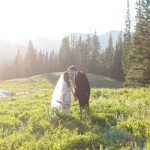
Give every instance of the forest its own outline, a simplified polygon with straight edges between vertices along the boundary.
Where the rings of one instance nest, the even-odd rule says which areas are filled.
[[[134,32],[131,32],[130,5],[128,0],[127,3],[127,8],[125,26],[125,31],[120,33],[118,36],[118,39],[115,44],[112,42],[112,38],[111,33],[106,49],[102,49],[100,40],[98,38],[96,30],[93,35],[88,35],[86,39],[79,37],[74,36],[70,37],[65,36],[62,40],[62,43],[59,52],[51,51],[53,52],[49,53],[45,50],[40,51],[36,49],[30,40],[27,46],[27,50],[25,56],[21,56],[19,49],[16,57],[13,62],[5,63],[0,64],[0,80],[4,80],[25,77],[27,77],[38,74],[52,72],[58,72],[66,70],[67,67],[73,64],[77,66],[78,69],[83,71],[87,73],[92,73],[101,75],[124,82],[124,86],[139,87],[147,87],[150,83],[150,27],[150,2],[147,0],[138,0],[136,4],[136,19],[135,28]]]

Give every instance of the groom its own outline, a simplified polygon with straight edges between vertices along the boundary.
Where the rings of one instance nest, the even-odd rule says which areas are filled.
[[[74,76],[75,82],[75,92],[74,96],[79,100],[80,110],[81,116],[82,114],[82,109],[87,108],[88,110],[89,106],[90,91],[90,87],[88,79],[86,75],[84,75],[86,74],[82,72],[77,70],[77,69],[74,65],[72,66],[67,69],[68,73],[72,76]]]

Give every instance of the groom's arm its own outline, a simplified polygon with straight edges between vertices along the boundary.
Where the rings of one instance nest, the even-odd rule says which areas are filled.
[[[83,74],[83,87],[84,85],[83,89],[84,88],[86,92],[90,92],[90,85],[87,77],[86,74]]]
[[[72,80],[70,80],[71,88],[71,92],[74,97],[76,97],[75,94],[75,88],[73,84]]]
[[[79,81],[78,77],[76,77],[75,82],[75,94],[74,92],[75,97],[78,97],[78,85],[79,87],[78,83],[78,79]]]

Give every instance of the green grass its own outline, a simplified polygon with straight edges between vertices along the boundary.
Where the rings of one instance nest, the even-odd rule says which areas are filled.
[[[99,149],[119,149],[123,150],[127,149],[140,149],[144,147],[150,150],[150,88],[131,89],[123,88],[117,88],[122,86],[121,82],[116,81],[96,75],[88,74],[92,89],[90,103],[90,111],[84,113],[83,119],[80,117],[78,101],[76,101],[72,98],[71,116],[66,116],[57,112],[55,116],[51,114],[50,106],[50,102],[54,86],[60,74],[58,73],[53,73],[51,74],[47,74],[35,76],[28,78],[6,81],[0,83],[0,89],[16,92],[29,92],[28,94],[0,99],[0,150],[18,149],[21,150],[32,149],[43,150],[47,149],[54,150],[65,149],[63,150],[82,149],[96,150]],[[109,88],[103,88],[105,87],[111,87]]]

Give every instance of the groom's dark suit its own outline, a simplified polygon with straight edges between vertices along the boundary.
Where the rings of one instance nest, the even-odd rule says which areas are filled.
[[[90,87],[88,79],[86,75],[84,75],[86,74],[80,71],[78,71],[75,77],[75,84],[76,86],[75,91],[75,95],[78,99],[79,100],[80,108],[84,108],[85,107],[89,108],[89,103],[90,91]]]

